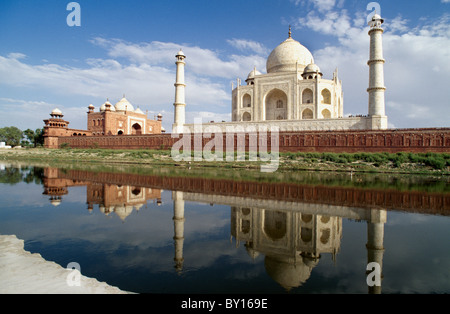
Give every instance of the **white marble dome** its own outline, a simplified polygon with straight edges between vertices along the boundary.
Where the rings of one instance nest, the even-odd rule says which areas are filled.
[[[299,71],[303,71],[306,66],[314,62],[313,56],[309,50],[297,41],[290,37],[289,37],[272,51],[267,60],[267,73],[286,72],[296,71],[298,61]]]
[[[314,73],[318,72],[321,73],[321,72],[320,68],[315,64],[314,63],[310,64],[305,68],[303,73]]]
[[[256,77],[254,76],[261,75],[261,71],[260,73],[256,68],[250,72],[247,78],[247,80],[249,79],[253,79]]]
[[[128,111],[126,112],[134,111],[134,108],[124,96],[118,103],[116,103],[115,107],[116,111]]]

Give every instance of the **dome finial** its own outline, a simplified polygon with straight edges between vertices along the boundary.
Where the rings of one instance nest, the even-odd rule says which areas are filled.
[[[291,25],[289,25],[289,34],[288,32],[289,38],[292,38],[291,35],[292,34],[291,29]]]

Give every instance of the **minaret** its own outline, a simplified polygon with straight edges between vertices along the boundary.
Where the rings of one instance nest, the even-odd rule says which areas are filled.
[[[372,129],[387,129],[387,118],[385,114],[385,91],[386,89],[384,83],[384,65],[385,61],[383,57],[383,52],[382,35],[384,31],[381,26],[384,22],[380,15],[375,14],[369,23],[370,29],[369,33],[370,39],[370,57],[368,64],[370,68],[369,73],[369,87],[367,90],[369,94],[369,115],[372,119]]]
[[[174,116],[173,133],[183,133],[183,127],[185,123],[185,105],[186,107],[185,100],[185,77],[184,73],[185,61],[184,61],[186,57],[181,49],[176,56],[177,61],[176,62],[177,68],[175,88],[175,100],[174,104],[175,110]]]

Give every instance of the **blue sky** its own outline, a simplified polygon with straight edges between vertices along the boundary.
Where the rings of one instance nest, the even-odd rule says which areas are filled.
[[[175,67],[175,55],[181,47],[187,56],[186,75],[187,122],[193,122],[193,118],[200,116],[206,121],[230,121],[231,93],[231,82],[238,78],[245,79],[255,65],[260,72],[265,72],[265,62],[271,51],[287,38],[288,26],[292,25],[293,37],[311,50],[326,79],[331,78],[334,69],[338,67],[344,90],[344,111],[346,115],[367,114],[368,57],[369,39],[365,22],[367,17],[373,10],[367,10],[368,1],[342,0],[254,0],[242,1],[190,0],[156,1],[134,0],[127,1],[83,0],[77,1],[81,8],[81,26],[69,27],[66,22],[68,0],[1,0],[0,5],[0,127],[13,125],[22,129],[42,127],[51,110],[57,107],[62,110],[71,127],[85,129],[87,105],[92,104],[97,108],[108,99],[115,104],[124,94],[133,105],[147,112],[150,117],[162,112],[164,127],[170,131],[173,118]],[[402,128],[427,127],[450,127],[450,0],[377,1],[386,20],[384,38],[386,94],[386,109],[391,127]]]

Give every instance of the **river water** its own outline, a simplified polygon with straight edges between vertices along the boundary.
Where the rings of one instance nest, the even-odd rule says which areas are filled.
[[[0,164],[0,235],[13,234],[25,241],[25,250],[36,253],[65,267],[70,263],[78,264],[82,274],[128,291],[139,293],[265,294],[348,293],[450,293],[450,178],[425,176],[304,172],[265,174],[244,170],[199,170],[108,166]]]

